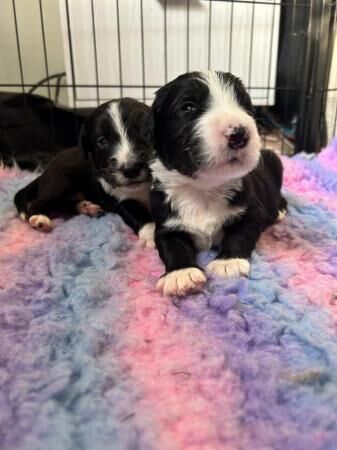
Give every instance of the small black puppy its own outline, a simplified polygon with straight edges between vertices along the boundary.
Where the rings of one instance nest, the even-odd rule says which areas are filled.
[[[50,217],[58,213],[71,211],[93,216],[99,214],[102,210],[118,213],[140,238],[143,245],[154,248],[154,226],[151,222],[149,199],[151,180],[149,162],[152,155],[150,113],[150,107],[129,97],[101,104],[87,119],[81,129],[78,147],[63,151],[53,159],[39,177],[15,195],[14,201],[21,218],[28,221],[30,225],[43,231],[51,231],[53,225]]]
[[[199,290],[206,281],[205,272],[196,264],[197,250],[218,247],[218,256],[207,267],[207,271],[225,277],[248,276],[250,268],[249,258],[263,230],[285,214],[286,202],[281,195],[282,175],[283,171],[280,159],[271,151],[260,150],[260,140],[253,114],[253,108],[250,97],[240,80],[229,73],[211,71],[186,73],[159,89],[152,107],[154,122],[154,140],[157,157],[151,165],[153,180],[151,199],[152,214],[156,224],[155,241],[167,272],[159,279],[157,286],[165,295],[180,295]]]

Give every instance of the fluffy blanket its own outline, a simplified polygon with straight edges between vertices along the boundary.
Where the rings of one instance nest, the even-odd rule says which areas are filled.
[[[283,159],[285,170],[284,191],[290,205],[286,220],[268,229],[259,242],[252,259],[252,271],[249,279],[224,280],[215,278],[210,280],[204,292],[180,300],[161,297],[153,287],[163,268],[156,251],[139,249],[135,238],[117,216],[109,215],[94,219],[79,215],[67,221],[59,220],[52,234],[44,234],[30,228],[17,218],[12,202],[13,194],[35,176],[28,172],[0,169],[0,447],[4,450],[198,450],[337,449],[337,138],[331,145],[311,160],[302,155]],[[212,254],[201,254],[201,264],[206,264]]]

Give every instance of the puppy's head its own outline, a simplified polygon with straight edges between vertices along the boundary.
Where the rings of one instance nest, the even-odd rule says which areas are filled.
[[[119,100],[107,102],[98,107],[86,120],[80,132],[79,145],[83,152],[92,161],[97,177],[103,178],[112,188],[121,187],[132,190],[142,183],[150,180],[149,160],[152,154],[150,112],[150,108],[144,104],[129,98],[124,98]]]
[[[217,184],[227,180],[238,178],[250,172],[258,163],[260,152],[260,141],[253,114],[253,108],[250,97],[241,81],[230,73],[210,71],[188,73],[180,76],[157,91],[155,100],[152,107],[152,111],[154,122],[154,135],[155,147],[160,160],[167,169],[174,169],[184,175],[194,179],[208,179],[210,184]]]

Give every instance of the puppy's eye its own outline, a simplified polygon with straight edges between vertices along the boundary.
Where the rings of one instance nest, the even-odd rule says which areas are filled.
[[[185,112],[192,112],[196,110],[197,109],[195,104],[191,102],[185,102],[182,106],[182,110]]]
[[[107,145],[108,143],[107,139],[105,137],[101,136],[97,139],[96,143],[97,141],[97,145],[101,146],[102,147]]]

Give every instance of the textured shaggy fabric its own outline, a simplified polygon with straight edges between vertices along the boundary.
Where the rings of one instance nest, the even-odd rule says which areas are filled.
[[[44,234],[29,228],[16,217],[12,202],[14,192],[33,178],[32,174],[1,169],[0,175],[0,450],[83,450],[198,450],[337,449],[337,139],[316,158],[309,160],[302,156],[285,160],[285,193],[291,205],[286,220],[265,231],[254,254],[250,278],[229,281],[213,278],[203,293],[180,300],[161,297],[154,289],[156,279],[163,271],[156,251],[139,249],[135,239],[118,217],[107,215],[97,219],[79,216],[66,221],[60,220],[52,233]],[[210,259],[210,253],[201,255],[202,265]]]

